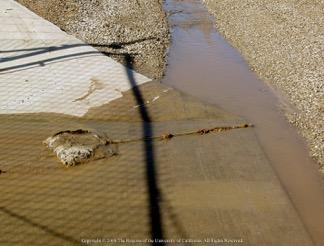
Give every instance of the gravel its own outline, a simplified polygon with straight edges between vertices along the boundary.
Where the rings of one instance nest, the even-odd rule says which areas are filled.
[[[251,67],[261,79],[267,82],[286,96],[292,104],[292,108],[286,110],[286,114],[289,121],[296,125],[309,144],[311,154],[319,163],[324,171],[324,138],[323,125],[324,119],[323,115],[324,107],[324,0],[247,0],[243,1],[223,0],[203,0],[210,11],[215,15],[217,28],[230,43],[241,52]]]
[[[132,65],[135,70],[151,78],[156,79],[162,77],[165,65],[165,58],[170,38],[168,25],[166,16],[163,10],[163,0],[67,0],[63,1],[59,0],[16,0],[20,3],[24,5],[46,19],[52,22],[68,33],[73,35],[89,44],[104,52],[119,62],[126,64],[125,54],[129,54],[133,61]]]

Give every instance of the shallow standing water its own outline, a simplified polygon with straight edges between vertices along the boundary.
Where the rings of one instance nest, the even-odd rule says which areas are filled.
[[[208,12],[200,0],[166,0],[165,6],[172,29],[172,43],[169,53],[167,71],[161,83],[171,86],[201,99],[209,103],[214,104],[230,112],[241,116],[255,125],[255,132],[260,143],[279,178],[284,188],[314,241],[318,245],[324,245],[324,181],[317,169],[317,165],[309,156],[307,147],[304,140],[299,136],[295,128],[288,123],[280,107],[284,102],[275,91],[262,81],[253,73],[238,52],[227,43],[214,28],[213,18]]]

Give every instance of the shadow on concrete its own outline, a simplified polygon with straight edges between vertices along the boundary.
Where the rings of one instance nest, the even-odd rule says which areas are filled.
[[[153,135],[153,127],[151,123],[151,118],[147,109],[145,106],[145,102],[139,88],[137,86],[136,81],[133,74],[133,58],[129,55],[125,55],[124,59],[128,69],[126,69],[127,75],[130,83],[132,87],[132,92],[136,100],[138,105],[144,105],[143,107],[139,107],[140,114],[142,119],[142,125],[143,139],[145,139],[144,144],[145,157],[147,190],[148,190],[148,207],[150,216],[151,228],[150,227],[152,240],[159,239],[164,239],[163,234],[162,222],[160,201],[161,201],[160,191],[158,186],[156,166],[155,158],[154,153],[154,144],[151,138]],[[163,243],[153,242],[152,245],[166,245]]]
[[[45,232],[53,236],[76,245],[80,245],[80,241],[73,238],[62,233],[57,232],[44,225],[37,223],[22,215],[20,215],[4,207],[0,207],[0,212],[2,212],[7,215],[11,217],[21,221],[27,224]]]
[[[161,192],[158,183],[156,165],[154,144],[152,139],[153,135],[153,127],[151,117],[145,105],[145,101],[140,89],[137,85],[134,75],[133,68],[133,59],[132,54],[120,53],[127,67],[125,68],[127,76],[132,89],[131,90],[135,98],[138,105],[144,105],[138,108],[141,117],[142,123],[143,144],[143,148],[145,157],[145,171],[147,191],[148,194],[147,207],[149,214],[151,239],[154,241],[151,245],[165,245],[165,243],[155,241],[155,239],[164,239],[164,234],[162,216],[162,208],[161,204],[162,198]],[[90,51],[88,52],[82,52],[60,56],[42,60],[0,69],[0,72],[18,69],[30,69],[30,66],[44,66],[49,62],[58,62],[64,59],[74,59],[81,58],[88,55],[101,55],[101,53],[108,54],[108,53],[97,51]],[[61,233],[59,233],[45,226],[35,222],[4,207],[0,207],[0,211],[10,216],[25,222],[26,223],[54,236],[73,243],[80,243],[79,241],[71,237]],[[13,50],[10,52],[27,51],[31,50],[35,51],[28,54],[24,54],[11,57],[4,58],[0,60],[2,62],[20,59],[28,57],[35,56],[48,52],[56,51],[66,49],[83,46],[88,46],[85,44],[76,44],[72,45],[55,46],[29,49]],[[164,206],[165,210],[174,227],[178,230],[183,238],[185,238],[185,231],[181,224],[177,220],[176,215],[169,204]],[[122,45],[113,44],[113,45],[108,46],[113,49],[121,49]],[[11,51],[1,51],[0,53],[8,53]],[[102,45],[92,45],[96,47],[102,47]]]
[[[133,41],[125,42],[115,42],[108,44],[101,44],[91,43],[87,44],[83,43],[74,44],[57,46],[40,47],[24,49],[4,50],[0,50],[0,54],[3,53],[23,52],[26,51],[36,51],[32,53],[25,54],[21,56],[14,56],[9,58],[16,59],[23,58],[26,54],[26,57],[34,55],[37,55],[48,52],[71,48],[86,46],[90,46],[98,48],[122,49],[127,45],[135,44],[138,43],[150,40],[157,39],[154,37],[150,37],[148,38],[138,39]]]
[[[94,51],[82,52],[60,56],[22,64],[7,67],[3,68],[0,68],[0,73],[8,72],[25,70],[31,68],[35,66],[44,66],[48,63],[53,63],[59,60],[65,60],[73,58],[82,58],[87,57],[91,55],[99,55],[103,54],[108,56],[113,55],[119,55],[123,56],[129,54],[124,52],[113,52],[113,50],[119,50],[125,48],[125,46],[149,40],[155,39],[153,36],[148,38],[138,39],[133,41],[127,42],[116,42],[109,44],[87,44],[83,43],[62,45],[56,46],[39,47],[27,49],[4,50],[0,50],[0,54],[3,54],[17,52],[23,52],[32,51],[32,52],[19,55],[0,58],[0,63],[8,62],[16,60],[30,57],[46,53],[75,48],[81,47],[85,47],[90,46],[98,48],[104,48],[111,49],[111,52],[103,51]],[[133,55],[137,55],[134,52]]]
[[[98,48],[107,48],[112,50],[111,52],[105,51],[100,51],[98,50],[73,53],[36,61],[0,68],[0,73],[4,74],[9,73],[30,69],[36,66],[44,66],[50,63],[56,63],[63,60],[64,61],[74,59],[79,59],[95,55],[102,55],[102,54],[107,56],[116,55],[124,56],[128,54],[127,52],[119,52],[114,50],[118,50],[123,49],[125,45],[141,42],[148,40],[153,38],[146,38],[148,39],[135,40],[137,41],[122,43],[113,43],[108,45],[98,44],[86,44],[84,43],[74,44],[55,46],[39,47],[30,49],[24,49],[10,50],[0,51],[0,53],[22,52],[27,51],[35,51],[19,55],[0,58],[0,64],[2,63],[14,61],[20,59],[31,57],[51,52],[81,47],[85,47],[90,46]],[[132,55],[136,55],[138,53],[132,53]]]
[[[60,56],[52,58],[40,60],[35,62],[31,62],[2,68],[0,70],[1,73],[14,70],[21,69],[28,67],[35,66],[44,66],[48,63],[53,63],[54,61],[76,57],[77,58],[84,57],[90,55],[99,55],[103,54],[108,56],[113,55],[120,55],[122,56],[129,53],[121,52],[112,52],[115,50],[119,50],[125,48],[125,46],[154,39],[156,38],[148,38],[140,39],[128,42],[118,43],[117,42],[109,44],[87,44],[83,43],[71,44],[55,46],[39,47],[27,49],[5,50],[0,50],[0,54],[4,53],[23,52],[31,51],[33,52],[8,57],[0,58],[0,63],[8,62],[16,60],[30,57],[40,55],[45,53],[52,52],[69,49],[81,47],[85,47],[90,46],[98,48],[104,48],[111,49],[111,52],[103,51],[94,51],[82,52]],[[134,52],[133,55],[137,55]]]

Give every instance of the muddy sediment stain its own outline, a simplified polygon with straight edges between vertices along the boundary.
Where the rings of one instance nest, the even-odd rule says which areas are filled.
[[[154,122],[160,122],[207,119],[214,120],[224,126],[230,126],[221,122],[234,122],[234,124],[245,124],[246,122],[235,116],[208,105],[203,104],[198,101],[185,96],[187,105],[183,105],[182,94],[172,89],[166,87],[155,82],[152,82],[140,87],[140,91],[145,99],[146,105],[138,105],[131,90],[123,93],[123,97],[102,106],[92,108],[82,117],[77,117],[69,115],[49,113],[17,114],[1,114],[0,118],[1,146],[3,159],[1,163],[1,167],[11,173],[15,173],[19,168],[26,169],[26,162],[31,164],[29,171],[32,171],[36,160],[41,161],[46,159],[49,165],[54,167],[53,163],[57,163],[57,160],[42,146],[42,142],[48,137],[55,134],[60,131],[82,129],[92,131],[101,130],[104,125],[116,125],[118,121],[122,125],[139,125],[142,120],[138,109],[145,106],[148,111],[152,115],[151,120]],[[142,138],[143,136],[136,133],[132,133],[120,131],[113,126],[111,131],[105,132],[113,139]],[[41,164],[44,171],[49,166]],[[153,98],[160,98],[152,102]],[[21,151],[21,155],[15,154]]]
[[[119,145],[117,149],[119,154],[110,158],[96,160],[74,168],[63,168],[53,153],[42,146],[42,140],[59,131],[69,129],[97,130],[105,133],[112,139],[143,138],[142,120],[137,102],[132,91],[127,91],[122,97],[106,105],[91,109],[85,116],[80,118],[56,114],[0,115],[0,135],[1,167],[0,185],[2,188],[0,214],[1,241],[8,242],[8,245],[16,245],[16,231],[24,238],[25,245],[36,245],[35,240],[51,241],[53,245],[67,245],[78,244],[79,238],[94,238],[101,237],[139,239],[151,238],[150,229],[150,208],[147,202],[148,192],[145,160],[146,154],[142,143],[134,142]],[[160,141],[154,141],[154,153],[150,153],[154,159],[159,194],[157,198],[160,207],[161,225],[166,239],[178,238],[202,240],[219,236],[243,241],[242,245],[276,245],[280,242],[293,246],[313,245],[291,203],[282,189],[255,137],[252,127],[202,135],[197,134]],[[152,136],[159,136],[166,133],[180,133],[213,128],[217,126],[232,126],[247,123],[240,118],[159,84],[154,82],[142,85],[138,89],[142,95],[147,112],[151,115]],[[183,242],[178,245],[188,245]]]
[[[176,0],[167,0],[165,7],[169,15],[169,19],[172,30],[172,45],[170,49],[167,70],[163,83],[195,96],[207,102],[217,105],[230,112],[237,114],[254,123],[257,136],[275,171],[314,240],[319,245],[324,244],[324,216],[322,212],[324,208],[324,186],[323,179],[318,172],[316,164],[308,155],[308,150],[304,141],[297,133],[296,129],[288,124],[279,105],[283,106],[287,110],[291,110],[290,105],[275,91],[257,78],[255,74],[251,72],[241,56],[226,42],[214,28],[213,19],[199,0],[180,1]]]
[[[95,78],[92,78],[91,81],[90,85],[87,92],[80,97],[74,100],[73,101],[73,102],[77,101],[81,101],[86,99],[93,93],[97,90],[102,90],[105,86],[104,84],[100,82],[101,81]]]

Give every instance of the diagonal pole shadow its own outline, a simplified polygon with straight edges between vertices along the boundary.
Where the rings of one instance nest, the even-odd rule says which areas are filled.
[[[151,233],[151,237],[153,241],[152,245],[166,245],[162,242],[155,242],[155,239],[164,239],[163,234],[161,211],[160,200],[161,198],[157,180],[157,176],[155,159],[154,154],[154,145],[152,140],[149,138],[153,136],[153,128],[151,122],[151,118],[144,103],[144,99],[136,83],[133,72],[133,59],[128,53],[124,57],[127,66],[126,71],[129,81],[132,87],[132,91],[138,105],[143,105],[145,106],[139,107],[140,113],[142,120],[142,126],[143,136],[145,140],[143,144],[144,144],[146,171],[146,179],[149,199],[148,203],[150,218]]]
[[[11,61],[24,58],[29,57],[40,55],[45,53],[63,50],[76,48],[81,47],[86,47],[91,46],[97,48],[106,48],[114,50],[117,50],[125,48],[125,46],[142,42],[154,39],[154,38],[149,37],[149,38],[140,39],[128,42],[116,42],[109,44],[99,44],[93,43],[85,44],[87,43],[66,44],[54,46],[50,46],[38,47],[27,49],[5,50],[0,50],[0,54],[10,53],[15,52],[24,52],[31,51],[31,52],[18,55],[11,56],[2,58],[1,57],[0,62],[4,62]]]
[[[4,50],[0,50],[0,55],[3,54],[15,52],[25,52],[30,51],[30,52],[17,55],[10,56],[4,57],[0,57],[0,64],[17,60],[36,56],[51,52],[59,51],[68,49],[72,50],[71,53],[59,56],[26,63],[0,68],[0,72],[1,74],[12,71],[17,71],[24,70],[28,68],[32,68],[36,66],[44,66],[55,61],[60,60],[65,60],[69,58],[81,58],[87,55],[99,55],[103,54],[107,56],[116,55],[122,55],[126,54],[122,52],[113,52],[113,50],[121,50],[125,48],[125,46],[154,39],[155,38],[150,37],[146,38],[140,39],[128,42],[124,42],[107,44],[97,44],[93,43],[89,44],[82,43],[72,44],[66,44],[54,46],[37,47],[29,49]],[[89,47],[87,46],[98,48],[107,48],[111,50],[110,52],[100,50],[90,51],[86,51],[75,53],[73,51],[74,48],[85,47]]]
[[[22,64],[10,66],[11,67],[0,68],[0,73],[3,74],[4,72],[14,70],[28,68],[32,68],[36,66],[44,66],[52,62],[59,60],[63,60],[63,61],[70,58],[82,58],[83,56],[96,55],[102,55],[102,52],[96,51],[88,51],[86,52],[82,52],[69,54],[51,58],[49,58],[32,62]]]
[[[73,238],[62,233],[57,232],[50,228],[44,225],[42,225],[33,221],[22,215],[16,213],[4,207],[0,207],[0,212],[2,212],[13,218],[17,219],[24,222],[25,223],[49,234],[53,236],[76,245],[77,245],[81,244],[79,243],[81,242]]]

